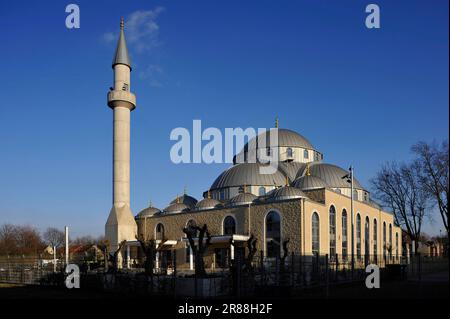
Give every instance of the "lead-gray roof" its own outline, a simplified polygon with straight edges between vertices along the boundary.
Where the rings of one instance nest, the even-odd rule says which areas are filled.
[[[158,208],[152,207],[147,207],[137,214],[135,218],[138,219],[144,218],[146,217],[150,217],[156,214],[162,213],[161,212]]]
[[[348,180],[341,178],[349,173],[349,172],[337,166],[332,164],[322,163],[315,163],[311,164],[309,169],[310,175],[318,177],[325,181],[328,187],[348,188],[352,185],[346,181]],[[354,188],[359,189],[364,189],[355,177],[354,179]]]
[[[122,64],[126,65],[131,68],[131,61],[129,57],[128,51],[125,38],[123,20],[121,20],[121,26],[120,33],[115,53],[114,57],[113,58],[112,65],[113,69],[116,64]]]
[[[169,203],[171,204],[180,203],[187,205],[190,209],[192,209],[196,206],[197,202],[197,200],[193,197],[186,194],[185,194],[181,196],[178,196],[173,200]]]
[[[227,207],[233,207],[238,206],[247,205],[253,202],[258,197],[253,194],[249,193],[240,193],[229,200],[226,204]]]
[[[226,170],[221,174],[217,178],[213,183],[210,188],[211,190],[223,188],[228,187],[232,187],[248,185],[274,186],[281,186],[285,184],[285,178],[283,174],[278,170],[272,174],[260,174],[260,167],[264,165],[260,163],[241,163],[233,166]]]
[[[285,186],[276,189],[272,192],[270,192],[270,195],[269,200],[273,201],[277,201],[302,198],[307,198],[307,197],[300,189],[293,187],[289,186]]]
[[[195,207],[195,210],[201,211],[210,209],[219,208],[223,206],[221,202],[215,199],[209,198],[205,198],[197,203]]]
[[[320,178],[316,176],[309,175],[305,175],[298,178],[294,181],[293,185],[298,188],[302,190],[307,190],[318,189],[327,187],[327,185],[325,181]]]
[[[289,176],[288,177],[291,182],[295,180],[297,177],[302,175],[306,166],[306,163],[296,162],[280,162],[278,163],[279,167],[279,170],[283,172],[285,176]]]
[[[294,131],[287,129],[278,129],[278,145],[275,146],[290,147],[296,147],[308,149],[315,149],[313,145],[305,137]],[[261,146],[267,147],[271,146],[270,139],[270,135],[273,130],[271,130],[264,133],[259,134],[256,138],[256,144],[254,140],[252,140],[244,146],[244,150],[248,150],[249,145],[254,147],[255,143],[257,148],[263,147]],[[266,139],[266,144],[259,142],[265,137]]]
[[[186,205],[182,203],[174,203],[165,208],[163,212],[169,214],[178,213],[188,211],[191,209]]]

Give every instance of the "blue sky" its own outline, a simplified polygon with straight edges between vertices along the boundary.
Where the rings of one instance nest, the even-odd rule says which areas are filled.
[[[272,127],[276,116],[280,117],[280,126],[298,131],[309,139],[325,156],[325,161],[345,167],[353,163],[358,178],[365,186],[384,161],[410,159],[410,145],[418,141],[448,138],[448,55],[448,1],[375,1],[381,7],[381,30],[369,30],[364,27],[366,1],[112,1],[74,1],[81,9],[81,28],[69,30],[65,26],[65,7],[70,1],[25,1],[0,2],[0,22],[2,97],[0,108],[0,222],[25,223],[44,229],[48,226],[71,226],[73,235],[101,235],[111,206],[112,152],[112,112],[106,105],[106,94],[112,83],[111,62],[115,47],[120,16],[137,19],[134,31],[127,28],[127,38],[133,64],[131,87],[138,97],[138,106],[132,114],[131,182],[132,210],[136,213],[151,201],[161,209],[187,186],[187,192],[198,198],[228,164],[172,164],[168,155],[173,142],[169,140],[170,131],[176,127],[192,127],[192,119],[201,119],[205,127]],[[441,224],[437,215],[434,223],[427,225],[426,231],[438,234]]]

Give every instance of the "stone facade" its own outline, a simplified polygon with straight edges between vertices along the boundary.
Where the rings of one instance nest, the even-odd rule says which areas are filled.
[[[329,217],[330,206],[334,206],[336,211],[336,254],[342,254],[342,213],[345,208],[347,212],[348,255],[351,251],[351,235],[350,198],[328,189],[308,191],[309,199],[295,199],[269,203],[252,203],[251,205],[229,208],[214,209],[203,211],[194,211],[171,214],[160,214],[143,219],[138,219],[138,233],[150,239],[156,239],[156,226],[161,223],[164,227],[164,240],[177,240],[176,245],[170,248],[177,250],[177,265],[186,265],[187,255],[186,243],[181,240],[185,235],[182,230],[191,219],[199,226],[207,224],[209,232],[213,236],[223,235],[223,221],[228,216],[233,216],[236,222],[236,234],[248,236],[252,234],[257,238],[257,249],[266,255],[267,249],[265,244],[266,218],[267,214],[272,211],[279,213],[280,217],[281,242],[290,238],[288,249],[295,254],[312,255],[312,215],[315,211],[319,215],[320,227],[320,254],[330,254]],[[366,203],[354,200],[355,251],[356,256],[356,217],[358,213],[361,218],[361,256],[365,255],[365,233],[364,224],[367,216],[369,220],[370,255],[383,255],[383,223],[386,223],[386,242],[389,242],[389,225],[392,225],[392,254],[401,256],[401,229],[394,225],[393,215]],[[211,245],[206,257],[206,266],[210,267],[213,262],[214,249],[230,247],[226,243]],[[374,252],[373,220],[377,220],[377,253]],[[398,235],[398,245],[396,240]]]

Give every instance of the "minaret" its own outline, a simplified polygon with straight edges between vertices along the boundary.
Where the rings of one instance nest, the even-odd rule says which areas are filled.
[[[124,22],[122,17],[120,24],[120,34],[114,58],[113,57],[112,67],[114,71],[114,87],[107,93],[108,105],[113,111],[114,120],[113,125],[113,205],[105,226],[105,234],[106,238],[109,242],[109,248],[112,253],[118,249],[118,244],[124,240],[134,240],[137,233],[137,225],[130,208],[130,114],[136,105],[136,98],[134,94],[130,92],[130,79],[131,65],[126,44],[124,32]],[[119,254],[119,261],[121,261],[121,254]]]

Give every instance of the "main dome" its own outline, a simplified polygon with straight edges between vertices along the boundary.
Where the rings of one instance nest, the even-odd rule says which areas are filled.
[[[315,150],[314,146],[310,142],[310,141],[300,134],[294,131],[287,129],[278,129],[278,145],[275,146],[284,147],[297,147],[301,148]],[[248,150],[249,146],[255,145],[255,141],[257,146],[259,148],[259,143],[261,139],[266,138],[266,143],[263,147],[267,147],[271,146],[270,141],[270,130],[269,134],[263,133],[260,134],[245,145],[244,150]]]

